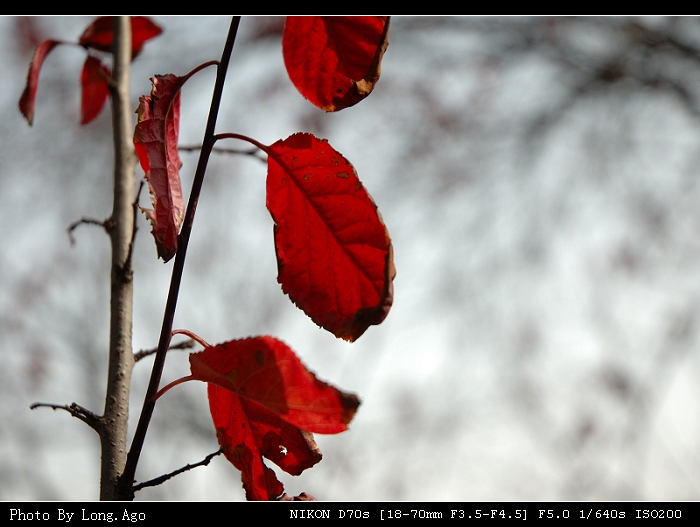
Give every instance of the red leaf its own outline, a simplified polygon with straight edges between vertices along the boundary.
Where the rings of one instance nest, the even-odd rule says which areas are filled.
[[[247,500],[271,500],[281,495],[284,489],[272,470],[263,463],[263,457],[271,460],[287,473],[296,475],[320,461],[321,454],[310,432],[337,433],[345,431],[359,404],[356,396],[344,393],[318,379],[304,367],[294,352],[282,342],[271,337],[264,336],[232,341],[207,348],[202,352],[190,355],[192,377],[208,383],[209,403],[219,442],[230,462],[240,470]]]
[[[98,18],[84,31],[79,40],[79,44],[85,47],[90,47],[97,50],[110,52],[113,41],[113,18],[110,16],[103,16]],[[162,33],[162,29],[146,17],[140,16],[131,17],[132,37],[132,60],[140,53],[145,42],[157,36]]]
[[[274,471],[264,464],[263,456],[282,464],[288,457],[294,458],[295,466],[286,471],[297,475],[306,468],[311,467],[321,459],[321,454],[312,436],[287,423],[253,403],[243,407],[239,398],[233,393],[210,383],[208,389],[210,408],[219,443],[227,458],[240,472],[247,500],[264,501],[274,500],[284,492],[283,484],[278,480]]]
[[[202,352],[190,355],[192,375],[199,380],[215,384],[233,392],[243,400],[257,403],[294,426],[310,432],[333,434],[345,431],[359,403],[354,395],[345,394],[318,379],[306,369],[291,348],[273,337],[263,336],[231,341],[207,348]]]
[[[373,201],[360,182],[352,165],[326,142],[308,134],[297,133],[268,147],[267,206],[275,223],[275,243],[278,265],[278,278],[283,290],[314,322],[341,338],[354,342],[369,326],[381,323],[387,315],[393,300],[393,281],[395,271],[390,237]]]
[[[33,121],[40,69],[46,56],[58,44],[67,43],[55,40],[46,40],[37,48],[30,64],[26,86],[20,98],[19,105],[20,110],[31,126]],[[88,59],[84,65],[81,81],[83,87],[81,124],[85,124],[94,118],[99,112],[106,98],[102,98],[103,87],[93,74],[97,74],[97,66]],[[104,51],[110,51],[113,39],[113,24],[112,17],[100,17],[91,24],[84,32],[79,41],[80,45]],[[146,17],[131,17],[132,31],[132,58],[136,57],[141,50],[145,42],[161,33],[163,30]],[[86,78],[91,79],[87,82],[92,86],[86,90]]]
[[[388,45],[389,17],[372,16],[356,17],[326,16],[309,16],[305,17],[287,17],[283,37],[283,52],[285,64],[290,78],[301,94],[313,104],[329,112],[352,106],[370,94],[379,78],[382,57]]]
[[[108,80],[111,76],[110,70],[102,64],[100,60],[92,56],[88,56],[84,64],[81,76],[82,97],[81,104],[81,125],[87,124],[99,115],[109,94],[109,89]]]
[[[151,222],[159,256],[166,262],[175,255],[177,248],[177,238],[184,215],[184,203],[180,181],[179,170],[182,165],[178,152],[179,119],[180,113],[180,88],[189,76],[179,77],[172,74],[157,75],[151,79],[153,87],[150,95],[140,97],[140,103],[137,110],[138,122],[135,128],[134,141],[136,152],[149,184],[154,210],[143,210]]]
[[[19,100],[19,107],[21,112],[25,117],[30,125],[33,125],[33,120],[35,108],[35,101],[38,88],[38,82],[40,70],[44,60],[50,51],[57,45],[63,42],[55,40],[46,40],[37,48],[31,61],[28,73],[26,86]]]

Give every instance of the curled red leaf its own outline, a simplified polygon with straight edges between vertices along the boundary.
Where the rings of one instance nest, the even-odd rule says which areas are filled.
[[[267,206],[275,223],[274,238],[278,264],[278,279],[284,292],[317,324],[340,338],[354,342],[369,326],[381,323],[387,315],[393,300],[393,280],[395,273],[391,240],[375,204],[359,180],[352,165],[328,143],[309,134],[297,133],[268,147]]]
[[[101,111],[109,95],[109,87],[108,80],[111,76],[110,70],[102,64],[100,60],[92,56],[88,56],[84,64],[81,74],[81,91],[82,95],[81,102],[81,125],[87,124],[96,118]]]
[[[177,248],[177,238],[184,215],[184,204],[179,173],[182,164],[178,151],[180,104],[180,88],[187,78],[169,74],[152,77],[152,90],[150,96],[142,96],[137,110],[138,122],[135,128],[134,143],[137,155],[148,182],[153,206],[153,210],[142,209],[151,222],[159,256],[166,262],[175,255]]]
[[[283,56],[290,79],[304,97],[316,106],[329,112],[341,110],[357,103],[371,93],[380,76],[382,57],[388,45],[389,16],[306,16],[302,17],[287,17],[283,37]]]
[[[273,470],[265,465],[263,457],[272,461],[287,473],[296,475],[320,461],[321,454],[311,432],[326,433],[337,433],[345,431],[359,404],[357,397],[343,392],[317,379],[301,362],[293,351],[283,342],[268,336],[232,341],[207,348],[202,352],[190,355],[192,378],[209,383],[208,389],[210,409],[219,442],[228,460],[241,471],[243,484],[248,500],[272,500],[280,496],[284,490]]]
[[[26,84],[19,101],[19,109],[30,125],[32,125],[34,116],[36,95],[38,90],[38,81],[40,72],[43,62],[48,54],[57,45],[64,42],[54,40],[46,40],[39,45],[35,51],[30,64]]]
[[[103,16],[98,18],[86,28],[79,40],[80,45],[102,51],[111,51],[111,47],[114,39],[113,26],[113,18],[110,16]],[[162,33],[162,29],[148,18],[143,16],[135,16],[131,18],[132,40],[132,59],[136,57],[141,51],[145,42],[157,36]]]

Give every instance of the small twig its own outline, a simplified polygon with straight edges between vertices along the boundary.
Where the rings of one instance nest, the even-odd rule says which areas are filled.
[[[83,224],[94,225],[99,226],[107,230],[108,230],[107,222],[89,218],[82,218],[79,220],[74,222],[69,226],[67,230],[69,238],[71,245],[75,245],[75,239],[73,235],[73,231],[79,226]]]
[[[218,451],[208,455],[205,459],[197,463],[187,465],[173,472],[161,476],[145,482],[134,485],[133,490],[135,492],[145,488],[159,485],[165,482],[175,476],[200,466],[207,466],[213,458],[223,453],[223,449],[219,449]]]
[[[139,205],[140,197],[144,184],[144,180],[141,180],[139,186],[133,205],[134,214],[133,221],[132,237],[130,242],[129,249],[126,262],[131,262],[136,235],[138,228],[137,222],[138,216]]]
[[[83,407],[75,403],[69,405],[61,405],[49,403],[35,403],[30,406],[32,410],[43,407],[55,410],[64,410],[76,418],[84,422],[94,430],[99,433],[102,423],[100,416],[97,415]]]
[[[260,150],[256,148],[244,149],[214,147],[212,150],[213,153],[243,155],[253,157],[263,162],[267,162],[266,158]],[[201,150],[201,145],[183,145],[178,147],[180,151],[187,152],[193,152]]]
[[[172,350],[176,350],[189,349],[194,347],[195,343],[194,339],[190,339],[173,345],[169,346],[168,351]],[[157,348],[151,349],[138,351],[134,356],[134,360],[138,361],[157,352]]]

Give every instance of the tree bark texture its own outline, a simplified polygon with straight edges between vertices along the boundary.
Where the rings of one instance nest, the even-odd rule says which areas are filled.
[[[133,199],[135,187],[134,170],[136,161],[132,139],[133,131],[130,101],[131,23],[128,16],[114,17],[112,106],[114,150],[114,201],[112,214],[106,224],[112,245],[109,354],[108,377],[104,413],[101,419],[100,435],[101,443],[101,471],[100,500],[120,499],[117,492],[118,482],[126,463],[130,384],[134,360],[132,345],[133,281],[131,255],[135,231]]]

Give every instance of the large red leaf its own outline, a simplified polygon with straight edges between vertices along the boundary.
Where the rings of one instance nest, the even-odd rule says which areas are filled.
[[[387,315],[393,300],[393,281],[395,271],[390,237],[375,204],[360,182],[352,165],[326,142],[308,134],[297,133],[270,146],[268,155],[267,206],[275,222],[275,246],[278,264],[278,278],[283,290],[312,320],[338,337],[351,341],[360,337],[369,326],[381,323]]]
[[[308,16],[304,17],[287,17],[283,37],[283,56],[290,79],[304,97],[317,106],[329,112],[337,111],[355,104],[371,93],[380,75],[382,57],[388,45],[389,17],[375,16],[349,17],[335,16]]]
[[[305,368],[294,352],[282,342],[271,337],[265,336],[232,341],[207,348],[202,352],[190,355],[192,377],[209,383],[208,391],[210,408],[218,439],[228,460],[242,472],[242,480],[248,500],[268,500],[277,498],[284,490],[274,473],[263,461],[263,456],[272,461],[287,473],[296,475],[320,461],[321,454],[310,432],[335,433],[345,431],[359,404],[357,397],[343,392],[319,380]]]
[[[113,18],[110,16],[104,16],[98,18],[84,31],[79,40],[80,45],[103,51],[111,51],[114,36],[113,31]],[[145,42],[157,36],[162,33],[162,29],[146,17],[140,16],[131,17],[132,41],[132,58],[135,58],[140,52]]]
[[[87,124],[97,117],[102,109],[109,95],[109,89],[108,80],[111,76],[110,70],[102,64],[100,60],[92,56],[88,56],[84,64],[81,76],[82,97],[81,100],[81,125]]]
[[[27,83],[19,101],[19,107],[21,112],[27,120],[30,126],[33,123],[36,96],[38,88],[38,81],[41,68],[44,60],[50,51],[57,45],[64,42],[54,40],[46,40],[39,45],[34,54],[30,63],[27,79]]]
[[[170,75],[157,75],[151,79],[153,87],[150,95],[140,97],[140,103],[137,110],[138,122],[135,128],[134,141],[136,152],[149,184],[154,210],[143,210],[151,222],[159,256],[166,262],[175,255],[177,248],[177,238],[184,215],[184,204],[179,173],[182,164],[178,152],[179,119],[180,113],[180,88],[187,78]]]

